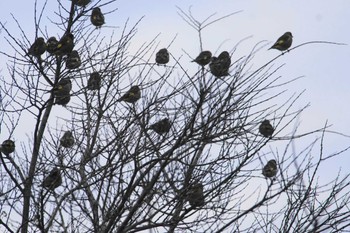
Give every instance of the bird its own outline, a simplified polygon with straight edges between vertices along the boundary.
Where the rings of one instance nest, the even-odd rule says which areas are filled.
[[[50,37],[47,41],[46,43],[47,47],[47,52],[51,54],[54,53],[55,50],[58,44],[58,42],[56,38],[54,37]]]
[[[223,51],[223,52],[219,54],[218,58],[220,63],[222,64],[223,68],[223,69],[227,69],[228,70],[231,64],[231,59],[229,53],[227,51]]]
[[[187,200],[190,204],[192,208],[200,207],[204,205],[205,202],[203,192],[203,185],[200,183],[191,184],[187,192]]]
[[[211,62],[209,65],[210,70],[213,75],[217,77],[223,77],[229,75],[228,71],[230,67],[231,63],[231,59],[229,53],[226,51],[222,51],[218,57],[215,57],[215,56],[211,58]]]
[[[105,23],[105,19],[103,14],[102,13],[100,8],[98,7],[94,8],[93,7],[90,19],[92,24],[98,28],[99,28]]]
[[[3,153],[7,155],[14,152],[15,150],[15,142],[9,139],[8,139],[4,141],[3,141],[0,148]]]
[[[286,32],[280,37],[278,39],[270,49],[276,49],[282,51],[288,50],[291,47],[292,43],[293,37],[291,32]]]
[[[202,66],[204,66],[210,63],[212,55],[213,54],[209,51],[203,51],[191,62],[196,62],[198,64]]]
[[[42,184],[43,187],[52,191],[53,191],[62,184],[62,180],[61,173],[59,168],[56,167],[52,169],[48,176],[44,178],[44,180]]]
[[[99,90],[101,86],[101,77],[99,73],[98,72],[94,72],[92,73],[91,73],[89,78],[88,80],[87,89],[92,90]]]
[[[276,160],[272,159],[273,160],[269,160],[265,166],[264,166],[262,170],[262,174],[266,177],[270,178],[276,176],[277,172],[277,165]]]
[[[135,85],[137,86],[132,86],[128,91],[117,100],[118,102],[123,101],[130,103],[134,103],[138,100],[140,99],[141,95],[141,91],[139,87],[139,86]]]
[[[33,56],[37,56],[37,57],[43,54],[46,50],[46,48],[47,46],[43,37],[40,37],[35,40],[35,41],[31,46],[28,51],[28,54]]]
[[[274,131],[274,129],[272,125],[271,125],[269,120],[265,120],[260,124],[259,129],[260,134],[261,134],[265,137],[271,137]]]
[[[74,47],[74,35],[71,33],[66,33],[60,40],[57,45],[55,49],[54,48],[54,53],[57,55],[66,55],[72,52],[72,51]]]
[[[155,123],[150,126],[150,129],[154,130],[157,134],[162,134],[167,133],[169,132],[171,127],[171,123],[168,118],[165,118]]]
[[[73,147],[73,146],[75,142],[75,140],[71,131],[65,131],[64,135],[61,137],[60,142],[61,146],[63,146],[65,148],[69,148]]]
[[[70,92],[72,88],[72,83],[70,78],[68,77],[64,78],[63,78],[60,80],[58,82],[54,87],[52,90],[55,96],[65,96],[70,93]]]
[[[61,96],[57,96],[56,95],[54,104],[56,104],[60,105],[65,106],[69,103],[71,98],[70,94],[68,94]]]
[[[66,61],[66,67],[69,69],[74,69],[78,68],[81,64],[81,60],[79,54],[76,50],[73,50],[72,52],[68,54]]]
[[[164,49],[160,49],[156,54],[156,56],[155,60],[157,64],[167,64],[169,61],[169,54],[167,49],[166,48],[162,48]]]
[[[73,0],[73,3],[78,6],[84,7],[90,3],[92,1],[90,0]]]

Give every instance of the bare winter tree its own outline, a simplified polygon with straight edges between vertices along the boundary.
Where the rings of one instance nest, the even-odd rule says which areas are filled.
[[[349,229],[350,221],[349,200],[350,196],[349,177],[336,176],[329,184],[319,184],[318,175],[321,164],[343,152],[326,155],[323,151],[323,140],[328,124],[310,133],[286,135],[283,130],[294,123],[304,109],[295,110],[294,105],[302,93],[286,96],[288,84],[294,80],[282,81],[278,73],[283,65],[276,65],[279,56],[260,67],[254,67],[254,55],[267,46],[259,43],[244,57],[233,57],[235,50],[203,53],[191,63],[185,62],[170,53],[177,48],[158,48],[156,39],[139,47],[134,55],[129,49],[138,27],[127,22],[108,39],[104,34],[104,16],[112,16],[115,12],[117,1],[104,1],[74,0],[58,2],[56,12],[50,12],[45,3],[41,9],[35,1],[35,38],[29,37],[14,17],[22,33],[18,36],[1,22],[2,32],[12,51],[0,51],[7,62],[7,69],[1,69],[1,145],[0,176],[0,226],[1,232],[202,232],[343,232]],[[234,14],[218,18],[213,15],[201,22],[195,19],[191,13],[179,10],[179,14],[185,22],[198,32],[200,52],[204,50],[202,32]],[[307,139],[310,134],[319,134],[319,139],[312,141],[303,151],[295,151],[293,146],[299,138]],[[40,22],[48,13],[51,27],[57,30],[48,32],[48,27]],[[188,66],[198,67],[195,73],[188,70]],[[277,143],[284,148],[275,149]],[[26,139],[19,135],[27,134]],[[23,124],[29,131],[22,129]]]

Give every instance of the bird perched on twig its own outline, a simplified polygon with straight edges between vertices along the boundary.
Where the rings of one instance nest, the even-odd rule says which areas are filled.
[[[168,118],[165,118],[151,125],[149,128],[153,130],[158,134],[162,134],[167,133],[169,132],[171,127],[171,123]]]
[[[57,96],[56,95],[55,100],[54,104],[65,106],[70,102],[71,98],[70,94],[68,94],[61,96]]]
[[[223,51],[218,57],[212,57],[211,62],[209,65],[210,70],[213,75],[217,77],[223,77],[229,75],[228,71],[230,67],[231,63],[231,59],[229,54],[227,51]]]
[[[64,106],[69,103],[70,99],[71,99],[70,94],[70,92],[72,88],[72,83],[70,78],[68,77],[64,78],[62,78],[54,87],[52,90],[53,93],[55,98],[55,104],[62,105]]]
[[[91,23],[98,28],[99,28],[105,23],[105,19],[103,14],[102,13],[100,8],[98,7],[94,8],[93,7],[90,19]]]
[[[78,6],[83,7],[84,7],[90,3],[92,1],[90,0],[73,0],[73,3]]]
[[[135,85],[137,86],[132,86],[128,91],[117,100],[118,102],[122,101],[130,103],[134,103],[138,100],[140,99],[141,95],[141,91],[139,87],[139,86]]]
[[[263,167],[262,174],[266,177],[270,178],[276,176],[277,172],[277,165],[276,160],[272,159],[273,160],[268,161],[268,163]]]
[[[7,155],[14,152],[15,150],[15,142],[9,139],[6,139],[8,140],[3,141],[0,148],[1,152]]]
[[[223,51],[223,52],[219,54],[218,58],[220,63],[222,64],[223,68],[228,70],[231,64],[231,58],[228,52],[227,51]]]
[[[92,90],[99,90],[101,86],[101,77],[99,73],[98,72],[94,72],[92,73],[91,73],[89,78],[88,80],[87,89]]]
[[[78,68],[81,64],[81,60],[79,54],[76,50],[73,50],[72,52],[68,54],[66,61],[66,67],[69,69],[74,69]]]
[[[47,47],[47,52],[51,53],[50,54],[54,53],[55,49],[57,48],[58,42],[56,38],[54,37],[50,37],[47,41],[46,43]]]
[[[40,37],[35,40],[35,41],[31,46],[28,51],[28,54],[33,56],[37,56],[37,57],[43,54],[46,50],[46,48],[47,46],[43,37]]]
[[[274,131],[274,129],[272,125],[271,125],[269,120],[265,120],[260,124],[259,128],[259,132],[265,137],[271,137]]]
[[[75,141],[75,140],[71,131],[66,131],[62,137],[61,136],[60,142],[61,146],[65,148],[70,148],[74,145]]]
[[[209,51],[203,51],[191,62],[196,62],[198,64],[202,66],[204,66],[210,63],[212,57],[212,53]]]
[[[72,83],[70,78],[68,77],[64,78],[62,78],[54,87],[52,90],[55,96],[64,96],[70,93],[70,92],[72,88]]]
[[[190,185],[187,191],[187,196],[186,194],[187,200],[190,204],[192,208],[200,207],[204,205],[205,202],[203,192],[203,185],[200,183],[197,183]]]
[[[60,40],[57,45],[54,51],[55,54],[58,55],[66,55],[72,52],[72,51],[74,47],[74,35],[71,33],[66,33]]]
[[[59,169],[60,168],[54,167],[56,168],[53,168],[47,177],[46,176],[42,184],[43,187],[52,191],[53,191],[62,184],[62,180],[61,173]]]
[[[276,49],[282,51],[288,50],[291,47],[292,43],[293,37],[291,32],[286,32],[280,37],[278,39],[270,49]]]
[[[156,54],[156,56],[155,60],[157,64],[167,64],[169,61],[169,53],[167,49],[166,48],[162,48],[164,49],[160,49]]]

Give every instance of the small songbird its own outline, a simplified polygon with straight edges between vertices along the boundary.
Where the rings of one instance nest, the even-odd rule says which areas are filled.
[[[160,49],[156,54],[156,56],[155,60],[157,64],[167,64],[169,61],[169,54],[167,49],[166,48],[162,48],[164,49]]]
[[[55,49],[57,48],[58,42],[56,38],[54,37],[50,37],[47,41],[46,43],[47,47],[47,52],[51,53],[50,54],[54,53]]]
[[[42,184],[43,187],[52,191],[53,191],[62,184],[62,180],[61,173],[59,169],[60,168],[54,167],[49,174],[44,180]]]
[[[217,77],[223,77],[229,75],[229,73],[228,73],[231,63],[231,59],[229,54],[227,51],[223,51],[218,57],[212,57],[211,62],[209,65],[210,70],[213,75]]]
[[[276,49],[282,51],[288,50],[291,47],[292,43],[293,37],[291,32],[286,32],[280,37],[278,39],[275,43],[270,49]]]
[[[187,200],[190,204],[192,208],[200,207],[204,205],[205,203],[203,192],[203,185],[200,183],[195,183],[190,186],[187,192]]]
[[[94,72],[90,74],[90,78],[88,80],[87,89],[92,90],[99,90],[101,86],[101,77],[99,73],[98,72]]]
[[[84,7],[90,3],[92,1],[90,0],[73,0],[73,3],[78,6]]]
[[[221,71],[221,67],[219,61],[220,60],[216,57],[214,55],[211,59],[211,61],[209,65],[210,71],[214,76],[219,77],[220,77]]]
[[[264,120],[259,127],[259,132],[265,137],[271,137],[274,132],[274,129],[272,125],[271,125],[269,120]]]
[[[150,129],[154,130],[156,133],[161,134],[167,133],[169,132],[171,127],[171,123],[168,118],[165,118],[155,123],[150,126]]]
[[[35,41],[31,46],[28,51],[28,54],[33,56],[37,56],[37,57],[43,54],[46,50],[46,48],[47,46],[43,37],[40,37],[35,40]]]
[[[228,71],[229,68],[231,64],[231,58],[228,52],[227,51],[223,51],[223,52],[219,54],[218,59],[220,63],[222,66],[222,68]]]
[[[61,136],[60,142],[61,146],[65,148],[69,148],[73,147],[73,146],[75,142],[75,140],[71,131],[66,131],[62,137]]]
[[[56,49],[55,47],[54,53],[57,55],[66,55],[72,52],[72,51],[74,47],[74,35],[71,33],[67,33],[62,37],[58,43]]]
[[[277,165],[276,160],[272,159],[273,160],[268,161],[268,163],[264,166],[262,170],[262,174],[266,177],[270,178],[276,176],[277,172]]]
[[[128,91],[117,100],[118,102],[123,101],[130,103],[134,103],[141,98],[141,91],[139,87],[140,86],[132,86]]]
[[[66,61],[66,67],[69,69],[74,69],[78,68],[81,64],[81,60],[79,54],[76,50],[73,50],[72,52],[68,54]]]
[[[14,152],[15,150],[15,142],[9,139],[8,139],[4,141],[3,141],[0,148],[2,153],[6,154],[7,155]]]
[[[202,66],[204,66],[210,63],[212,55],[213,54],[209,51],[203,51],[191,62],[196,62],[198,64]]]
[[[72,83],[70,78],[68,77],[64,78],[63,78],[56,84],[52,90],[55,96],[65,96],[70,93],[70,92],[72,88]]]
[[[103,14],[102,13],[100,8],[98,7],[92,9],[91,17],[90,19],[92,24],[98,28],[99,28],[105,23],[105,19]]]
[[[54,104],[65,106],[70,102],[71,98],[70,94],[68,94],[61,96],[57,96],[56,95],[55,100]]]

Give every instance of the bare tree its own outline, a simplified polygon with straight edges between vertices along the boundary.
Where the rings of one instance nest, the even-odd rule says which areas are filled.
[[[0,229],[4,232],[189,232],[337,232],[349,230],[349,177],[336,176],[330,184],[319,184],[317,179],[321,164],[343,152],[327,155],[323,154],[323,141],[328,125],[305,134],[284,135],[284,129],[295,122],[303,110],[293,107],[303,93],[287,94],[288,84],[296,80],[282,80],[278,73],[283,66],[275,63],[282,54],[260,67],[253,68],[255,54],[267,46],[259,42],[245,57],[234,57],[235,47],[228,51],[229,57],[224,59],[216,54],[207,62],[190,64],[172,55],[173,47],[157,48],[157,38],[140,46],[135,55],[129,52],[138,24],[130,25],[128,21],[108,39],[104,34],[104,18],[99,14],[114,15],[117,1],[101,1],[75,0],[69,3],[58,1],[56,12],[48,12],[46,2],[40,10],[35,1],[36,38],[29,38],[14,17],[22,34],[16,35],[1,22],[2,31],[12,51],[1,51],[2,56],[7,58],[7,72],[1,79],[1,103],[2,135],[9,134],[1,146]],[[200,23],[191,13],[179,9],[179,16],[199,33],[199,50],[203,51],[202,31],[234,14],[216,18],[212,15]],[[299,138],[307,139],[309,135],[321,135],[302,151],[296,152],[293,146]],[[40,20],[48,13],[52,26],[58,28],[55,35],[49,34]],[[16,140],[24,122],[32,130],[27,133],[27,140]],[[198,66],[197,72],[188,71],[187,66]],[[271,149],[277,143],[286,147]],[[314,147],[322,148],[315,153]]]

